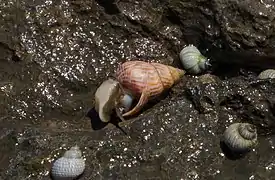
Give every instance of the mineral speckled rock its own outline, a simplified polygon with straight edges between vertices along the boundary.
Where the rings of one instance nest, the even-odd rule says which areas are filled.
[[[234,73],[223,72],[216,84],[205,76],[201,78],[187,75],[168,94],[164,99],[144,111],[138,117],[119,124],[120,129],[111,124],[95,131],[90,126],[97,120],[93,116],[91,121],[85,114],[95,105],[93,99],[96,89],[106,77],[113,74],[118,64],[127,60],[141,58],[180,67],[179,54],[184,45],[193,44],[203,52],[213,46],[225,48],[251,50],[267,54],[272,53],[274,46],[274,2],[270,1],[205,0],[185,1],[180,0],[108,1],[91,0],[33,1],[28,0],[16,1],[0,1],[0,51],[2,55],[0,61],[0,123],[0,179],[7,180],[29,179],[40,180],[48,180],[51,164],[65,149],[77,143],[82,147],[87,166],[82,179],[180,179],[190,180],[271,179],[275,178],[274,163],[274,105],[275,101],[274,80],[257,80],[256,74],[249,77]],[[232,161],[225,156],[220,147],[219,140],[226,127],[233,123],[243,121],[255,124],[259,130],[259,145],[256,150],[251,152],[241,159]]]

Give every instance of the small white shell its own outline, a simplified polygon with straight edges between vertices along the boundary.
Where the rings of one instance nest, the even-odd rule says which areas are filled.
[[[199,50],[194,46],[193,45],[189,45],[187,46],[181,50],[180,55],[180,60],[185,70],[190,73],[194,74],[198,74],[202,72],[207,69],[210,64],[209,65],[209,60],[201,54]]]
[[[116,105],[116,101],[120,95],[120,89],[119,82],[112,79],[107,79],[109,80],[104,81],[97,90],[95,94],[95,110],[97,111],[102,122],[109,122],[112,111],[114,110]]]
[[[72,179],[76,178],[82,174],[84,172],[85,168],[85,161],[82,157],[82,154],[78,146],[73,146],[75,147],[72,147],[64,153],[63,157],[62,157],[58,159],[54,162],[52,167],[51,172],[53,179],[57,180],[66,179]]]
[[[258,78],[261,79],[275,78],[275,69],[268,69],[263,71],[258,75]]]
[[[223,135],[223,141],[232,151],[239,152],[246,152],[252,149],[258,144],[257,139],[257,131],[255,126],[251,124],[247,123],[233,123],[235,124],[231,124],[225,131]]]

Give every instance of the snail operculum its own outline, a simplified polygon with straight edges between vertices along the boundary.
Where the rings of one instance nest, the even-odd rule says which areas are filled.
[[[227,128],[224,133],[223,138],[224,143],[233,151],[238,152],[245,152],[249,151],[254,148],[258,144],[257,137],[257,131],[255,126],[251,124],[247,123],[234,123]]]

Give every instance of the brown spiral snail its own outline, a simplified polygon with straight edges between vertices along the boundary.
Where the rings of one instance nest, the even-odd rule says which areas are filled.
[[[247,152],[254,148],[255,148],[258,143],[257,138],[257,130],[255,126],[251,124],[247,123],[233,123],[235,124],[231,124],[225,131],[223,135],[222,140],[227,146],[229,148],[234,152]]]
[[[122,118],[127,116],[131,116],[137,114],[151,98],[153,98],[161,94],[166,90],[170,88],[179,81],[181,77],[185,74],[185,71],[171,66],[158,63],[152,63],[141,61],[130,61],[120,64],[115,74],[116,80],[108,80],[102,83],[98,89],[95,95],[95,110],[99,113],[100,117],[103,122],[108,122],[110,119],[110,114],[111,110],[116,109],[119,103],[128,111],[122,114]],[[138,103],[131,109],[130,108],[134,99],[138,99]]]

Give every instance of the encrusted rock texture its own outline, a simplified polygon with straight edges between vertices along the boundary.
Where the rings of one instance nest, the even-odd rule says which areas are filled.
[[[257,73],[242,69],[233,72],[227,71],[222,74],[209,73],[196,76],[187,74],[166,96],[143,111],[137,116],[117,125],[110,124],[102,126],[97,126],[98,118],[93,110],[94,102],[94,94],[97,88],[108,76],[113,74],[118,64],[128,60],[135,59],[172,65],[181,68],[178,54],[185,45],[192,44],[196,46],[202,51],[213,46],[221,48],[229,48],[235,51],[241,50],[274,55],[275,37],[275,3],[271,0],[252,1],[224,0],[195,0],[191,1],[177,0],[145,0],[141,1],[121,0],[48,0],[44,1],[20,0],[0,0],[0,74],[1,78],[0,85],[0,177],[4,180],[32,179],[36,180],[49,179],[52,162],[63,154],[65,150],[76,144],[81,148],[86,159],[86,171],[79,179],[110,179],[141,180],[145,179],[220,180],[244,179],[255,180],[275,180],[275,139],[274,135],[275,121],[275,80],[257,80]],[[226,127],[235,122],[249,122],[257,126],[259,144],[255,149],[240,158],[229,158],[221,147],[220,139]]]

